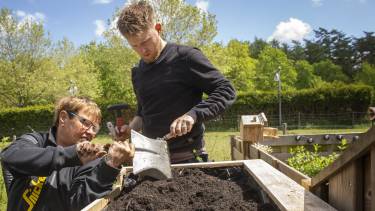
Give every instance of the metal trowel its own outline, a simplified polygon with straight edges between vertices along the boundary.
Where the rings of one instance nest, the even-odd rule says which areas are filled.
[[[171,168],[170,163],[170,159],[167,142],[165,141],[170,138],[168,134],[162,138],[152,139],[145,136],[131,129],[131,141],[135,147],[135,152],[133,160],[133,173],[142,177],[147,176],[160,180],[165,179],[172,178]],[[107,127],[113,139],[116,134],[114,126],[111,122],[107,122]]]
[[[165,179],[172,178],[171,166],[170,159],[167,142],[168,136],[162,138],[152,139],[145,136],[131,129],[131,141],[135,147],[135,153],[133,161],[133,173],[137,175],[143,176],[149,176],[160,180]]]

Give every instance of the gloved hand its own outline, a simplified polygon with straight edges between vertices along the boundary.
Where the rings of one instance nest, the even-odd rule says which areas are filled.
[[[108,152],[106,156],[106,163],[110,166],[114,167],[115,168],[120,168],[122,163],[127,163],[131,162],[134,156],[135,150],[135,148],[133,144],[131,144],[127,141],[122,141],[124,142],[113,142],[113,143],[110,147]]]
[[[77,149],[78,156],[82,164],[84,165],[89,162],[96,159],[101,157],[105,155],[106,153],[103,147],[97,144],[92,143],[88,141],[82,141],[76,145],[76,151]]]

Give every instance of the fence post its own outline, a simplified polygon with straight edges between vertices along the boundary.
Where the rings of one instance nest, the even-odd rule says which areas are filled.
[[[352,112],[352,128],[354,128],[354,120],[355,116],[354,118],[354,112]]]
[[[283,135],[286,135],[287,131],[287,123],[282,123],[282,127]]]

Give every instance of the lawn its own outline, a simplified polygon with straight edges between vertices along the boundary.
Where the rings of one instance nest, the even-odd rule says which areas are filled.
[[[206,147],[208,152],[210,156],[210,160],[218,161],[231,160],[230,149],[230,135],[239,135],[239,132],[206,132],[205,135]],[[336,129],[332,130],[326,129],[314,129],[292,130],[288,131],[288,134],[315,134],[338,133],[364,132],[369,128],[357,128],[353,129]],[[0,210],[6,210],[7,199],[2,175],[0,167],[0,174],[1,172],[0,181]],[[108,135],[99,135],[94,141],[94,143],[102,143],[100,144],[111,142],[111,140]],[[0,148],[3,148],[9,144],[9,142],[0,142]],[[280,136],[282,131],[279,131]]]

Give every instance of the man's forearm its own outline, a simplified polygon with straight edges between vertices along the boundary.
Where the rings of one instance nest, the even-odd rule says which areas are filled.
[[[143,122],[142,117],[138,116],[135,116],[129,124],[129,127],[134,130],[137,131],[141,131]]]

